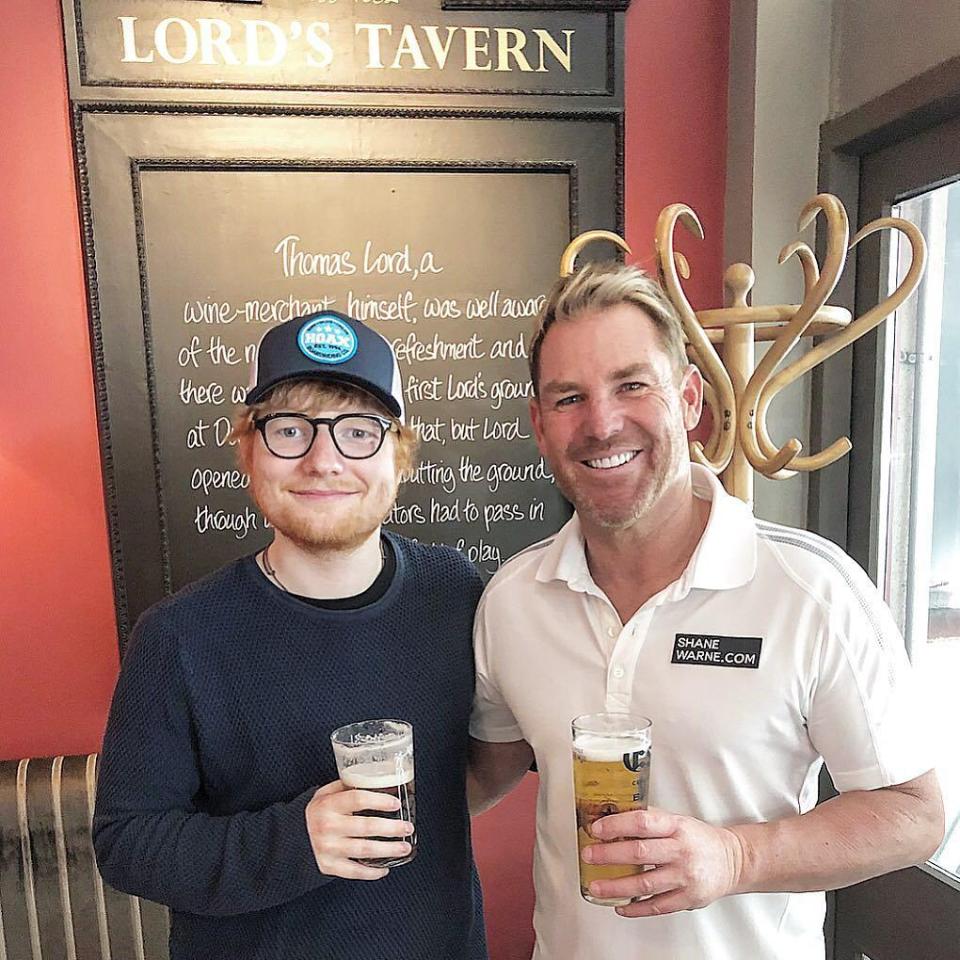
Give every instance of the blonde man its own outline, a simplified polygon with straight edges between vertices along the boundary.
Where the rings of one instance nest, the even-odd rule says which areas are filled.
[[[472,723],[471,807],[478,811],[507,792],[535,758],[540,774],[535,868],[537,960],[814,960],[823,956],[824,891],[921,861],[934,852],[943,834],[943,808],[901,639],[868,577],[834,546],[811,534],[755,520],[747,506],[726,494],[714,476],[688,460],[686,435],[700,417],[703,387],[699,372],[686,361],[679,318],[656,284],[636,268],[614,265],[588,266],[553,289],[531,350],[532,420],[538,444],[577,513],[556,536],[526,549],[498,571],[481,600],[475,630],[477,695]],[[626,902],[615,908],[590,904],[580,897],[569,728],[572,716],[601,712],[635,713],[653,718],[650,810],[598,819],[582,857],[589,863],[647,865],[656,869],[589,884],[592,897]],[[818,774],[824,760],[841,795],[816,807]]]
[[[267,549],[228,565],[153,607],[140,620],[125,656],[104,743],[94,828],[98,864],[108,884],[172,907],[171,959],[382,960],[386,957],[484,960],[486,954],[479,889],[471,855],[465,791],[467,728],[473,693],[471,626],[482,583],[472,566],[452,548],[423,546],[381,530],[415,454],[415,434],[406,426],[397,361],[387,341],[358,321],[329,310],[273,327],[260,342],[245,406],[235,416],[234,435],[253,498],[275,533]],[[418,856],[394,869],[361,865],[358,859],[404,859],[412,824],[383,816],[399,806],[394,796],[346,788],[338,779],[329,734],[345,723],[374,718],[402,718],[415,726]]]

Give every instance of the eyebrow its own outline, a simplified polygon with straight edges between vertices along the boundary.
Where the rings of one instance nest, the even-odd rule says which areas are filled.
[[[616,370],[612,372],[608,378],[611,381],[623,380],[638,376],[643,376],[655,379],[657,378],[657,373],[654,366],[645,362],[638,362]]]
[[[612,371],[606,379],[610,382],[615,382],[641,376],[657,379],[657,372],[651,364],[643,362],[639,362]],[[551,380],[544,385],[541,392],[547,394],[573,393],[582,390],[581,385],[575,381]]]
[[[579,389],[579,385],[572,381],[564,381],[552,380],[543,386],[541,393],[568,393],[575,392]]]

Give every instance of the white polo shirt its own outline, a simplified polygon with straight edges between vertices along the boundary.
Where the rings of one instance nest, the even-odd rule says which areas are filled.
[[[746,505],[726,494],[708,470],[692,464],[694,495],[713,502],[705,532],[683,576],[646,602],[625,625],[590,575],[576,516],[554,537],[529,547],[504,565],[487,587],[478,610],[475,631],[477,690],[470,734],[492,743],[525,739],[534,750],[540,774],[534,876],[537,893],[535,960],[815,960],[823,955],[824,894],[763,893],[724,898],[700,910],[656,918],[622,919],[613,909],[585,903],[579,893],[569,721],[578,714],[629,710],[654,720],[650,804],[719,825],[772,820],[806,812],[816,803],[819,771],[824,759],[839,790],[870,789],[906,782],[934,767],[903,643],[887,609],[866,574],[836,546],[812,534],[755,520]]]

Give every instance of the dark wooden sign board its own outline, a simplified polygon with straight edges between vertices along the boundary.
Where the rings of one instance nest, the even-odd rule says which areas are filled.
[[[102,450],[121,645],[139,613],[166,594],[269,541],[270,532],[248,498],[225,434],[256,343],[268,325],[326,306],[360,316],[395,343],[410,413],[423,437],[418,472],[403,492],[390,526],[407,536],[456,545],[488,575],[514,552],[556,530],[570,514],[530,436],[526,352],[533,320],[566,243],[583,228],[623,229],[621,13],[548,5],[531,21],[526,4],[478,5],[472,15],[421,0],[385,4],[235,3],[63,0]],[[337,48],[344,67],[329,88],[316,87],[315,71],[279,62],[272,75],[223,62],[231,81],[197,81],[200,63],[186,63],[191,33],[221,28],[199,23],[208,5],[232,28],[243,18],[289,23],[329,20],[326,36],[362,38]],[[394,24],[382,37],[456,38],[465,24],[481,31],[427,81],[409,52],[388,84],[346,82],[365,72],[371,47],[356,23]],[[497,79],[466,77],[462,65],[507,41],[540,54],[535,29],[549,31],[555,45],[572,29],[569,67],[546,81],[521,70]],[[124,16],[137,16],[137,63],[109,65],[124,50]],[[160,44],[170,61],[158,62],[158,23],[172,22]]]

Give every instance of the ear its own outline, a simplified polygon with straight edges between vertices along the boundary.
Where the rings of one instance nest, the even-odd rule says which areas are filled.
[[[413,470],[418,446],[418,440],[408,437],[404,438],[399,431],[390,430],[385,438],[385,444],[389,443],[398,487],[409,480],[413,474]]]
[[[703,379],[699,370],[694,364],[688,364],[681,377],[680,392],[683,420],[685,428],[688,432],[696,427],[700,420],[703,403]]]
[[[254,447],[258,442],[262,443],[262,437],[258,437],[259,431],[255,428],[245,432],[232,431],[228,439],[228,443],[235,446],[237,464],[242,473],[250,477],[253,467]]]
[[[538,397],[534,395],[529,398],[528,403],[530,417],[536,441],[539,448],[542,454],[544,450],[543,437],[543,417],[540,402]]]

